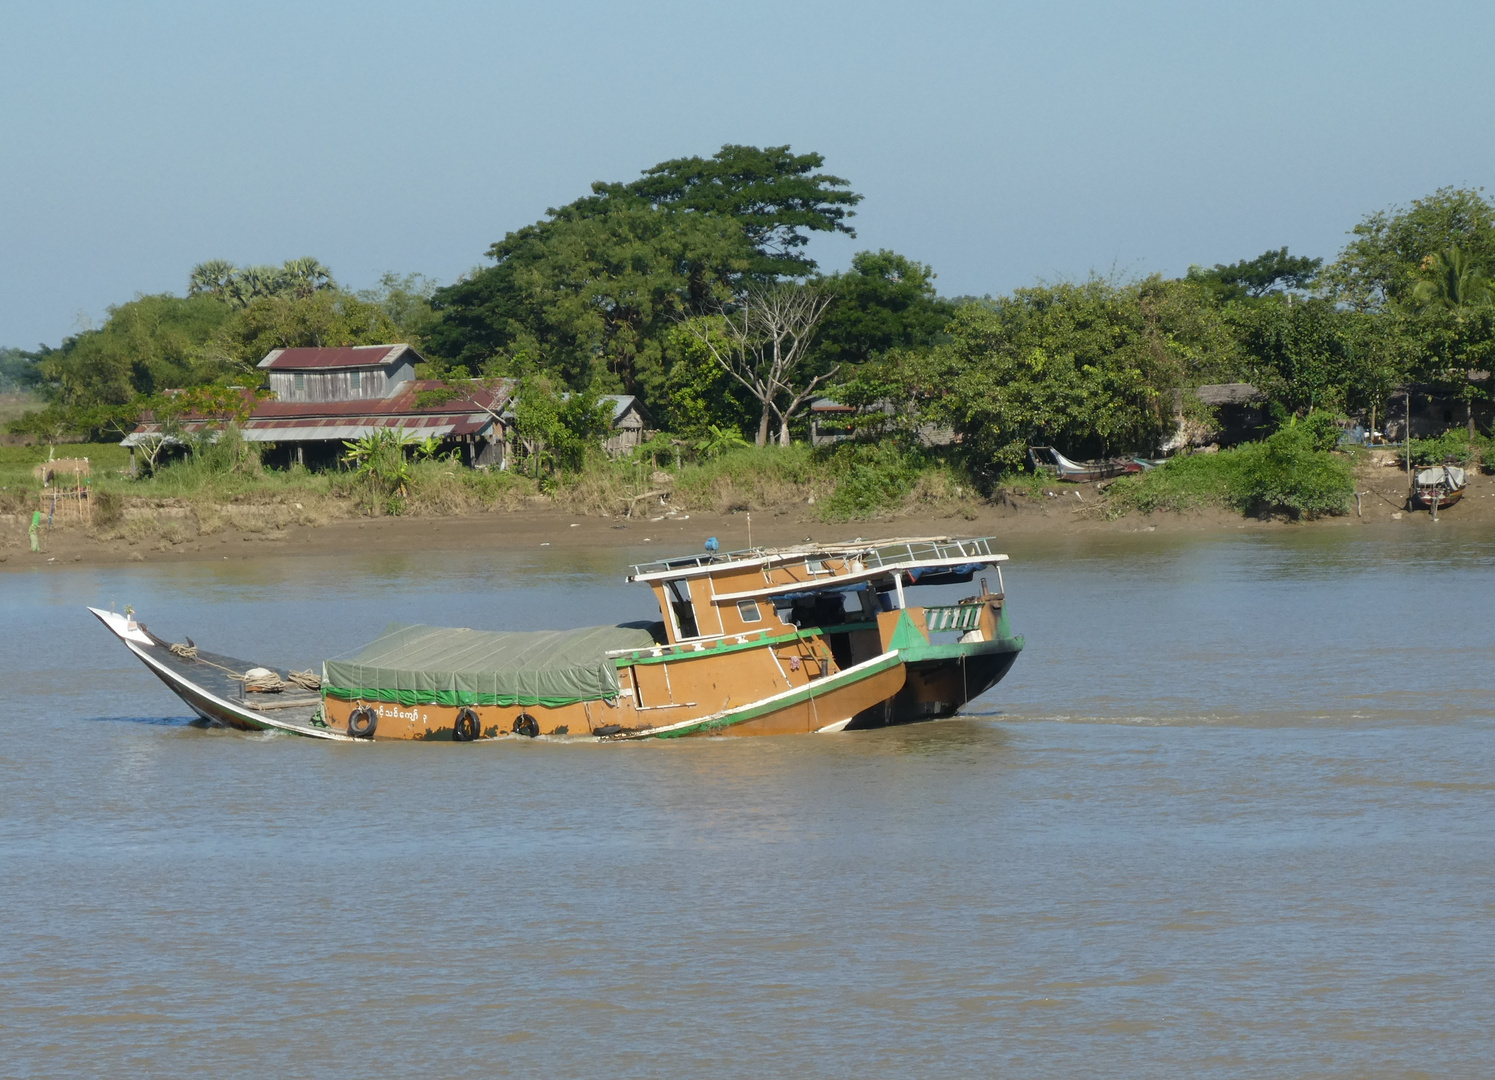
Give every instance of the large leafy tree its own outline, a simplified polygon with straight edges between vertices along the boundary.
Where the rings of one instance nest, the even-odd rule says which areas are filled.
[[[860,198],[843,179],[819,171],[824,159],[815,153],[795,154],[787,146],[763,148],[728,145],[710,158],[681,158],[655,165],[634,182],[593,183],[591,193],[508,235],[488,249],[494,265],[434,294],[431,302],[439,318],[426,337],[431,352],[449,364],[507,374],[546,369],[576,388],[592,383],[642,394],[656,403],[664,397],[671,362],[670,329],[677,320],[712,312],[750,285],[813,273],[815,265],[804,249],[814,232],[854,233],[847,222]]]
[[[1011,297],[963,306],[947,328],[952,340],[914,364],[932,418],[949,422],[962,437],[962,448],[979,474],[1022,464],[1030,444],[1051,442],[1072,455],[1152,448],[1172,424],[1171,390],[1180,378],[1179,360],[1167,339],[1158,340],[1144,317],[1138,290],[1095,280],[1016,290]]]
[[[847,222],[863,197],[851,191],[848,180],[818,171],[825,162],[819,153],[794,154],[788,145],[764,148],[727,144],[709,159],[695,156],[666,161],[644,171],[641,179],[625,184],[594,184],[592,197],[575,204],[576,212],[585,214],[602,201],[639,198],[654,206],[729,217],[738,222],[755,255],[749,272],[761,278],[802,277],[815,271],[817,264],[804,253],[811,232],[836,232],[855,237],[855,231]]]
[[[1218,264],[1207,270],[1194,265],[1189,268],[1187,279],[1203,285],[1221,302],[1248,297],[1257,298],[1282,289],[1305,290],[1314,284],[1322,267],[1323,259],[1290,255],[1286,246],[1276,250],[1268,251],[1253,259],[1230,264]]]
[[[1359,363],[1364,354],[1356,348],[1352,315],[1323,300],[1279,301],[1235,308],[1230,317],[1252,366],[1250,381],[1291,412],[1306,413],[1321,409],[1334,412],[1369,404],[1375,386],[1368,385]]]
[[[539,477],[545,457],[549,457],[552,465],[563,469],[574,470],[580,468],[589,453],[598,448],[610,425],[611,405],[589,389],[569,393],[557,387],[547,375],[533,373],[521,380],[514,402],[515,431],[528,450],[535,475]]]
[[[927,265],[888,250],[860,252],[853,257],[850,270],[820,278],[820,285],[835,298],[818,331],[812,363],[819,371],[836,364],[860,365],[891,350],[927,347],[941,339],[943,330],[955,311],[955,304],[938,296],[934,284],[935,274]]]
[[[1369,215],[1353,228],[1353,238],[1336,261],[1325,270],[1319,283],[1336,301],[1359,310],[1381,310],[1389,304],[1408,301],[1414,289],[1425,278],[1427,259],[1456,246],[1474,266],[1495,267],[1495,207],[1479,190],[1445,187],[1405,208],[1396,207]]]
[[[242,308],[228,313],[205,346],[204,353],[224,368],[258,376],[253,367],[273,348],[316,347],[389,343],[400,339],[399,329],[382,306],[338,290],[314,290],[305,294],[287,293],[260,297]]]
[[[44,379],[55,386],[58,404],[79,409],[124,404],[139,395],[151,395],[161,390],[209,382],[226,374],[230,367],[205,347],[231,314],[227,306],[209,297],[180,298],[168,295],[143,296],[108,309],[108,318],[103,326],[66,339],[59,348],[42,351],[39,367]]]
[[[38,354],[14,348],[0,348],[0,393],[24,392],[37,389],[44,380],[38,364]]]
[[[665,380],[667,333],[679,317],[704,311],[731,296],[733,279],[744,271],[752,254],[736,221],[716,214],[691,214],[620,202],[591,217],[559,215],[509,234],[488,251],[497,264],[435,294],[432,303],[440,317],[426,338],[434,353],[471,370],[520,375],[531,370],[551,370],[577,388],[599,381],[629,392],[656,393]]]

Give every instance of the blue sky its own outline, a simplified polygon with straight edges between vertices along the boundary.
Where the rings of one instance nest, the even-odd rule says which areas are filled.
[[[859,237],[818,239],[811,253],[832,270],[861,248],[887,247],[932,264],[946,294],[999,293],[1040,279],[1162,272],[1252,256],[1273,247],[1331,258],[1362,215],[1448,185],[1483,186],[1492,176],[1494,83],[1484,73],[1495,38],[1495,5],[1467,3],[794,3],[261,3],[249,5],[5,3],[0,18],[0,345],[53,344],[139,292],[183,291],[192,264],[216,256],[247,264],[314,254],[350,287],[370,286],[384,270],[417,271],[446,282],[479,263],[490,242],[585,192],[592,179],[627,180],[652,163],[737,142],[817,151],[866,198],[854,220]]]

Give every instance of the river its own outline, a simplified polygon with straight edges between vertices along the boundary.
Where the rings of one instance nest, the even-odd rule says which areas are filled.
[[[534,550],[390,557],[288,557],[0,574],[0,914],[0,1076],[551,1077],[1375,1077],[1487,1075],[1495,997],[1491,880],[1495,864],[1494,539],[1452,529],[1400,534],[1367,526],[1185,538],[1148,534],[1012,544],[1004,573],[1013,626],[1029,643],[1009,677],[961,719],[834,736],[602,745],[513,739],[494,745],[343,745],[203,728],[82,609],[130,603],[155,631],[235,655],[302,666],[357,647],[393,619],[507,629],[581,625],[649,616],[647,593],[621,583],[627,562],[659,552]]]

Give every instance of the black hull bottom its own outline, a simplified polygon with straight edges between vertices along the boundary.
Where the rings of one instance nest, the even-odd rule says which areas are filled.
[[[847,726],[847,731],[912,723],[948,717],[955,714],[967,703],[993,687],[1009,672],[1019,653],[1019,648],[1005,647],[999,651],[972,649],[956,656],[908,662],[906,684],[892,699],[859,714]]]

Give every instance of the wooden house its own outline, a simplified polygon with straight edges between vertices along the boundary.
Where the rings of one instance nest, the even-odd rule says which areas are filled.
[[[634,395],[602,395],[601,400],[612,403],[611,430],[604,443],[605,450],[612,457],[626,456],[648,438],[651,419],[642,402]]]
[[[514,386],[507,380],[445,382],[415,379],[416,365],[425,361],[415,349],[405,344],[272,350],[257,366],[266,372],[273,398],[258,402],[238,429],[244,441],[265,444],[264,459],[271,465],[303,464],[312,467],[334,467],[345,454],[345,442],[359,439],[380,430],[400,430],[413,440],[438,439],[447,452],[455,450],[466,465],[504,468],[510,426],[503,413]],[[163,426],[147,416],[121,443],[133,450],[138,446],[163,434]],[[180,423],[184,434],[200,431],[211,423],[207,418],[188,416]]]

